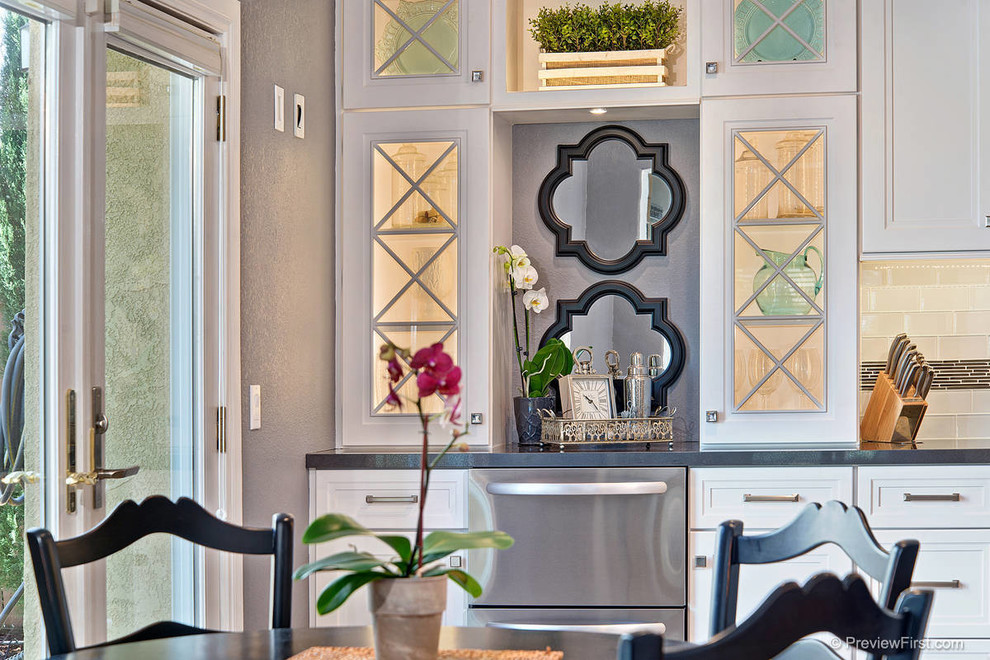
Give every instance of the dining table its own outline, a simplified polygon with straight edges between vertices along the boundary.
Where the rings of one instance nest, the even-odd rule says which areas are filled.
[[[325,627],[280,629],[230,633],[220,632],[116,644],[82,649],[53,657],[68,660],[234,660],[285,660],[312,647],[373,647],[372,627]],[[545,630],[517,630],[475,627],[444,627],[441,632],[440,649],[529,650],[561,650],[565,660],[612,660],[617,657],[618,634],[596,632]],[[675,650],[686,643],[664,640],[664,650]]]

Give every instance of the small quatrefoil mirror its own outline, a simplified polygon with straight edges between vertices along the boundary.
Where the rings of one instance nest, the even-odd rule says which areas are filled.
[[[586,135],[577,145],[558,145],[557,165],[545,178],[539,191],[538,208],[544,223],[556,235],[556,255],[573,255],[594,271],[609,274],[625,272],[633,267],[647,255],[666,255],[667,235],[682,217],[685,205],[685,189],[679,176],[668,164],[668,144],[646,143],[639,134],[625,127],[612,125],[596,129]]]

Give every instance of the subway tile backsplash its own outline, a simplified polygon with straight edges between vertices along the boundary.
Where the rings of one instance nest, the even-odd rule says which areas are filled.
[[[893,336],[901,332],[907,332],[936,371],[936,379],[928,398],[929,408],[919,434],[919,439],[990,438],[990,259],[966,260],[925,260],[864,263],[861,268],[861,379],[862,386],[861,413],[864,408],[877,373],[882,366]]]

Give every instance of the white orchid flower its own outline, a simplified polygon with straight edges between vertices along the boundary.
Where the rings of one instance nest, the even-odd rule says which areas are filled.
[[[519,245],[512,245],[509,250],[511,263],[513,268],[519,268],[524,269],[531,266],[531,261],[525,251]]]
[[[549,305],[549,302],[545,287],[538,290],[530,290],[525,293],[523,297],[523,304],[526,309],[539,313]]]
[[[538,274],[535,268],[531,266],[519,267],[513,269],[512,274],[513,282],[516,288],[522,290],[527,290],[532,289],[538,279]]]

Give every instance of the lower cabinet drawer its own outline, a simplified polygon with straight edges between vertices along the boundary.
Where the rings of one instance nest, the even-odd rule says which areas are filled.
[[[873,528],[990,528],[990,466],[904,466],[860,467],[858,471],[858,505],[864,512]]]
[[[340,572],[319,572],[309,577],[310,613],[310,627],[349,626],[362,626],[371,625],[372,621],[369,608],[368,586],[363,587],[349,598],[340,608],[326,615],[317,614],[316,603],[320,593],[333,581],[344,574]],[[391,548],[373,537],[351,537],[310,547],[310,561],[340,552],[351,550],[370,552],[383,559],[392,558]],[[453,626],[465,625],[468,594],[460,587],[450,580],[448,584],[447,605],[442,625]],[[456,553],[447,558],[448,564],[464,567],[464,553]]]
[[[934,638],[990,638],[990,530],[881,530],[874,533],[885,548],[902,539],[917,539],[920,543],[920,551],[914,574],[913,586],[932,589],[936,594],[926,636]]]
[[[689,470],[689,500],[690,504],[689,525],[691,529],[713,529],[724,521],[732,519],[743,520],[746,530],[778,528],[791,520],[809,503],[836,500],[852,505],[853,493],[853,469],[849,467],[759,467],[755,468],[702,468]]]
[[[369,529],[391,529],[414,530],[418,524],[419,470],[313,470],[311,474],[311,515],[318,516],[330,513],[340,513],[350,516]],[[424,517],[424,527],[432,529],[467,529],[466,485],[467,471],[439,469],[432,472]]]

